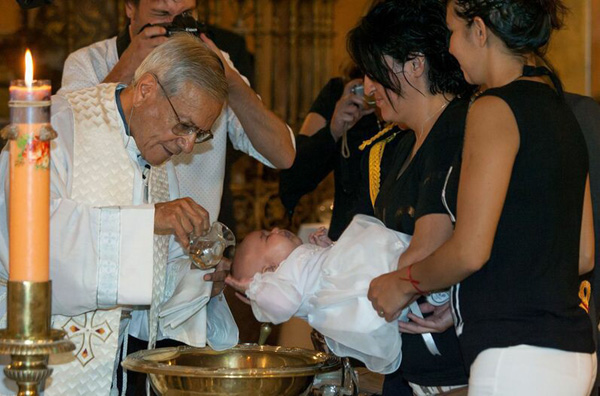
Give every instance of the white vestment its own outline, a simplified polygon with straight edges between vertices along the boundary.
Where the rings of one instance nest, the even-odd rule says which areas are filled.
[[[232,109],[226,105],[212,127],[214,138],[207,142],[195,145],[193,151],[189,154],[183,153],[172,159],[179,184],[180,197],[190,197],[208,211],[212,222],[217,220],[219,215],[225,170],[227,138],[231,140],[234,148],[248,154],[269,167],[274,167],[253,146]],[[69,55],[64,66],[61,93],[94,86],[102,82],[119,60],[115,36],[80,49]],[[218,331],[221,335],[222,329],[212,323],[213,316],[227,317],[230,310],[222,304],[218,304],[211,299],[206,310],[197,313],[195,317],[199,323],[205,323],[207,315],[212,319],[207,321],[208,329],[199,329],[195,336],[191,330],[171,329],[170,337],[191,345],[199,346],[206,332],[213,348],[221,349],[230,343],[217,341],[222,337],[212,333]],[[149,339],[146,327],[147,319],[144,314],[135,314],[132,319],[130,334],[141,339]],[[173,280],[167,279],[167,297],[173,292]],[[161,331],[179,322],[176,320],[170,323],[161,324]],[[231,67],[235,69],[227,54],[222,52]],[[290,128],[290,134],[293,144],[295,139]],[[188,283],[192,281],[184,277],[183,281]],[[192,327],[189,320],[187,326]],[[215,337],[211,343],[211,336]],[[205,319],[200,321],[201,316]]]
[[[295,316],[305,319],[314,328],[324,335],[329,349],[338,356],[349,356],[363,361],[370,370],[386,374],[396,371],[401,361],[401,339],[397,322],[388,323],[376,313],[366,295],[372,278],[397,269],[398,259],[410,243],[410,236],[388,229],[378,219],[357,214],[335,244],[327,248],[306,244],[297,248],[279,266],[274,272],[256,273],[246,294],[251,301],[252,309],[257,320],[264,322],[281,323]]]
[[[133,138],[128,137],[115,103],[115,84],[104,84],[97,87],[70,94],[68,99],[59,95],[52,98],[52,124],[59,136],[51,142],[50,274],[53,284],[52,310],[55,324],[68,330],[71,339],[76,345],[75,357],[68,364],[58,365],[46,386],[46,395],[108,395],[113,376],[119,334],[120,308],[147,308],[151,301],[154,263],[154,206],[149,204],[142,170],[145,164]],[[0,248],[0,278],[8,279],[8,235],[7,212],[9,185],[9,150],[4,150],[0,156],[0,178],[4,191],[0,199]],[[168,255],[171,262],[166,282],[167,296],[177,286],[172,279],[181,279],[181,273],[193,272],[179,244],[171,237]],[[169,180],[165,198],[176,199],[180,196],[176,174],[171,163],[166,163],[163,184]],[[0,395],[14,394],[14,384],[5,379],[0,384]],[[0,325],[6,326],[6,306],[2,303]],[[95,366],[103,358],[108,357],[112,367],[106,372],[106,365]],[[6,290],[3,285],[0,289],[0,299],[5,300]],[[228,322],[222,328],[229,329],[232,323]],[[66,357],[62,355],[59,360],[64,363]],[[89,109],[82,115],[81,108]],[[72,109],[79,109],[75,116]],[[237,337],[237,328],[232,332]]]

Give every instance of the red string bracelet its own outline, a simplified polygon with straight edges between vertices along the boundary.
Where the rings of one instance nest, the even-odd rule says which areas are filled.
[[[421,282],[414,279],[413,279],[411,274],[411,270],[414,264],[411,264],[407,269],[407,274],[408,278],[404,278],[400,277],[399,279],[401,280],[410,282],[413,287],[419,294],[424,295],[430,294],[420,289],[418,286]]]

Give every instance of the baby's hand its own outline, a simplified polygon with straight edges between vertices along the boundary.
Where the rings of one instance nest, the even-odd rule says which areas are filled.
[[[225,284],[231,287],[235,290],[241,293],[245,293],[248,289],[252,279],[245,279],[239,280],[234,278],[230,275],[228,275],[225,279]]]
[[[333,244],[333,242],[327,235],[327,229],[324,227],[320,227],[318,230],[313,233],[312,232],[309,236],[309,242],[316,245],[323,247],[327,247]]]
[[[250,301],[245,295],[245,293],[248,289],[252,279],[246,279],[238,280],[234,278],[229,274],[225,279],[225,284],[233,288],[236,292],[236,297],[245,303],[250,305]]]

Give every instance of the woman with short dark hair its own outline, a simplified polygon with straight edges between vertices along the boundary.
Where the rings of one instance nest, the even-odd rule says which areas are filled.
[[[448,168],[461,145],[468,102],[463,96],[469,96],[470,87],[463,78],[458,62],[448,51],[444,6],[437,0],[404,0],[381,3],[373,8],[348,35],[348,47],[352,58],[365,74],[365,93],[373,95],[384,120],[408,127],[412,132],[403,136],[396,146],[392,165],[387,169],[377,169],[378,161],[369,161],[371,173],[386,175],[375,201],[375,214],[388,228],[412,235],[411,243],[399,260],[399,269],[427,256],[452,235],[452,222],[441,200],[441,194]],[[408,380],[416,395],[440,394],[466,385],[467,379],[455,333],[449,320],[435,329],[428,329],[426,335],[403,333],[403,358],[399,375]],[[420,306],[426,314],[435,310],[434,316],[438,316],[449,309],[448,302],[436,308],[423,300]],[[394,380],[398,375],[385,377],[384,394],[397,395]]]
[[[458,59],[467,81],[481,88],[468,113],[462,162],[454,163],[444,196],[456,221],[454,234],[428,258],[371,282],[370,297],[375,308],[391,320],[418,295],[453,285],[452,302],[455,325],[465,362],[470,369],[469,393],[477,395],[589,395],[596,373],[592,327],[584,304],[580,302],[578,276],[593,269],[594,240],[586,145],[577,121],[564,99],[560,81],[548,67],[535,67],[536,60],[543,56],[552,31],[560,26],[565,8],[560,0],[449,0],[447,6],[447,23],[451,32],[450,51]],[[460,182],[456,174],[460,168]]]

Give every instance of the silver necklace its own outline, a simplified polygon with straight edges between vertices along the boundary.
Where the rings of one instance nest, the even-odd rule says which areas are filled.
[[[447,106],[449,102],[445,102],[440,108],[426,118],[423,122],[421,126],[419,135],[417,137],[417,141],[420,139],[423,134],[424,128],[427,122],[433,118],[433,117],[439,113]]]

